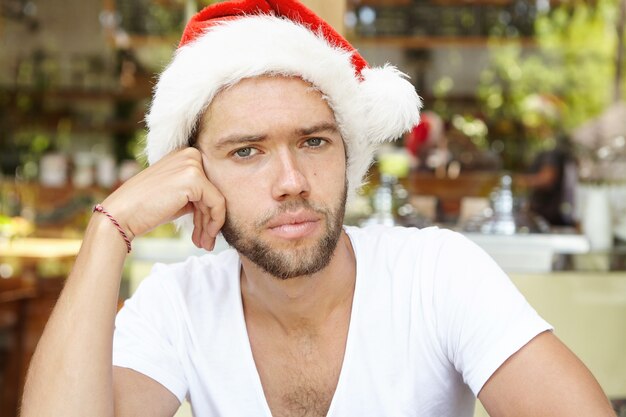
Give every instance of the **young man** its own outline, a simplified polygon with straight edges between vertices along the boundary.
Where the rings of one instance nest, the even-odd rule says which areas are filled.
[[[198,416],[472,416],[476,394],[493,416],[608,416],[612,413],[604,394],[586,368],[560,343],[493,262],[482,251],[457,234],[436,229],[368,228],[341,227],[346,200],[362,180],[376,143],[399,136],[418,121],[419,100],[414,90],[392,66],[371,70],[349,44],[295,0],[223,2],[202,11],[189,23],[176,57],[161,76],[149,117],[148,155],[152,165],[108,197],[91,220],[77,261],[33,359],[23,402],[22,416],[172,416],[186,396]],[[114,321],[122,265],[132,239],[158,225],[185,215],[193,217],[193,243],[210,251],[220,230],[234,249],[169,266],[158,265]]]

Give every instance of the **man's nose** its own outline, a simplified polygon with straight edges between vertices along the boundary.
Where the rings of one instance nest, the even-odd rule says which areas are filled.
[[[303,197],[307,197],[310,191],[310,187],[306,176],[302,169],[301,164],[297,157],[292,150],[282,150],[277,154],[273,165],[274,173],[274,180],[272,193],[274,198],[278,200],[282,200],[288,197],[298,196]]]

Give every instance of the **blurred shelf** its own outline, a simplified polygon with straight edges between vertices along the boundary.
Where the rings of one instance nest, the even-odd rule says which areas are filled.
[[[145,127],[143,119],[144,111],[135,110],[123,115],[116,115],[113,110],[106,111],[104,115],[96,116],[94,110],[89,110],[92,104],[128,107],[129,106],[141,107],[141,101],[150,98],[150,86],[141,82],[136,88],[129,89],[79,88],[55,88],[39,89],[34,87],[0,86],[0,97],[1,107],[9,117],[11,124],[18,129],[32,129],[57,130],[62,122],[73,132],[84,133],[132,133]]]
[[[518,44],[522,46],[534,46],[536,41],[532,38],[499,38],[475,36],[476,37],[462,37],[458,36],[450,37],[406,36],[391,36],[367,37],[355,36],[350,39],[356,46],[366,46],[393,47],[411,49],[429,49],[447,47],[494,47]]]
[[[99,101],[106,100],[137,100],[151,97],[151,89],[143,87],[130,89],[72,88],[44,88],[9,86],[0,86],[0,94],[7,94],[10,96],[24,95],[38,98],[44,98],[64,100],[95,100]]]
[[[141,47],[150,46],[155,46],[164,45],[171,46],[173,51],[178,46],[180,39],[180,34],[179,33],[172,35],[164,35],[160,36],[156,35],[132,35],[129,37],[131,46]]]
[[[28,129],[40,129],[53,131],[58,129],[60,123],[64,122],[69,120],[71,132],[78,133],[109,133],[113,134],[122,133],[131,133],[145,128],[145,124],[141,118],[136,121],[105,121],[100,123],[79,121],[75,116],[68,115],[61,117],[56,117],[46,116],[35,118],[24,118],[19,121],[19,125],[28,127]]]

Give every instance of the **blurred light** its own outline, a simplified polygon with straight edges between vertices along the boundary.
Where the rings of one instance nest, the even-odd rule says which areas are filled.
[[[437,96],[441,96],[447,94],[453,88],[454,84],[454,82],[452,78],[448,76],[443,77],[437,81],[434,87],[435,93]]]
[[[495,140],[491,145],[492,150],[497,153],[499,153],[503,152],[505,147],[503,141],[501,140]]]
[[[459,177],[461,170],[461,163],[455,160],[450,162],[447,173],[449,178],[452,179],[456,179]]]
[[[501,24],[508,25],[511,21],[511,15],[510,13],[506,11],[502,11],[499,15],[499,20]]]
[[[12,266],[8,264],[0,264],[0,278],[7,279],[13,276],[14,271]]]
[[[538,12],[541,13],[548,12],[550,9],[550,0],[537,0],[536,3],[536,7]]]
[[[502,97],[498,94],[491,94],[487,99],[487,104],[490,108],[495,109],[497,109],[501,107],[503,103]]]
[[[370,7],[367,6],[363,7],[359,10],[359,19],[363,25],[369,25],[373,24],[376,19],[376,13],[374,9]]]
[[[607,146],[603,146],[597,150],[597,154],[598,158],[602,159],[606,159],[611,156],[612,153],[610,148]]]
[[[25,178],[32,179],[37,177],[38,171],[38,166],[36,162],[32,161],[29,161],[24,164],[23,170],[23,174]]]
[[[129,35],[123,30],[119,29],[121,30],[116,31],[114,39],[115,39],[115,43],[118,48],[121,49],[126,49],[130,48],[130,43],[131,43]]]
[[[626,138],[623,136],[618,136],[613,139],[613,143],[616,148],[622,148],[626,146]]]
[[[99,19],[100,23],[104,28],[109,29],[113,29],[117,27],[121,22],[121,17],[119,13],[110,11],[102,11],[99,15]]]
[[[353,11],[349,11],[345,14],[344,19],[344,24],[349,28],[354,28],[358,22],[358,19],[356,15]]]
[[[525,3],[527,2],[517,2],[514,7],[516,15],[526,15],[528,12],[528,5]]]
[[[37,7],[33,2],[29,1],[24,5],[23,10],[24,15],[32,17],[36,16],[37,12]]]

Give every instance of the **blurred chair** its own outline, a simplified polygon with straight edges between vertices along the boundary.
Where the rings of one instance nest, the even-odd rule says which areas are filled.
[[[23,384],[23,352],[26,318],[26,303],[35,296],[36,292],[32,285],[28,285],[21,278],[0,278],[0,409],[5,417],[16,417]]]

